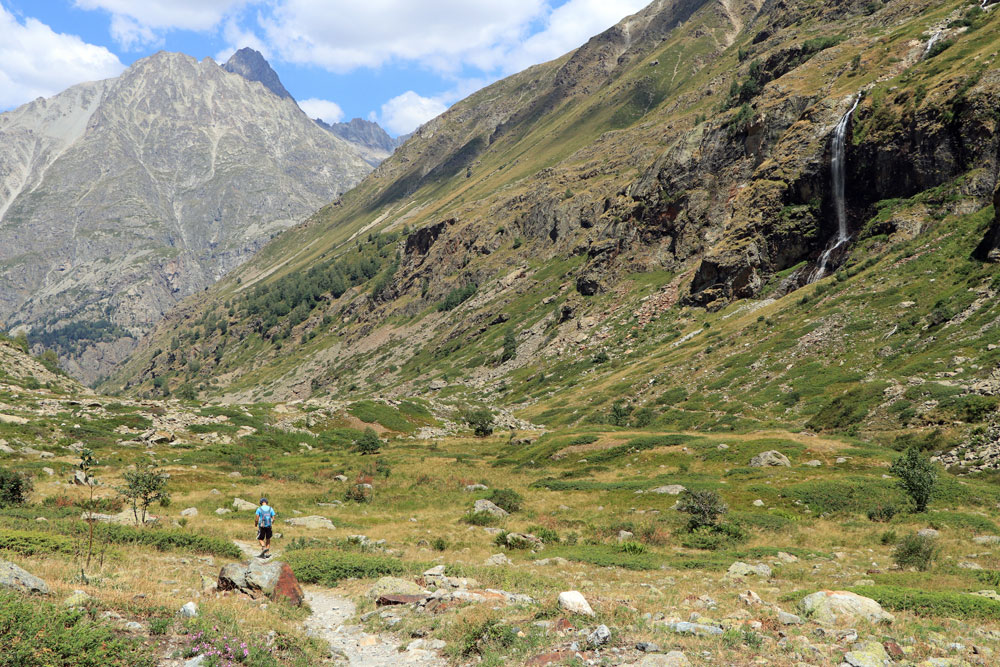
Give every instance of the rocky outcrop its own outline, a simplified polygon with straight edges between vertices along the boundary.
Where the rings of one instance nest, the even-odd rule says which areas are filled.
[[[285,88],[276,73],[260,52],[248,47],[244,47],[235,52],[222,67],[225,71],[239,75],[248,80],[258,82],[280,98],[293,100],[292,96]]]
[[[801,609],[809,619],[818,623],[831,625],[841,622],[854,622],[858,620],[866,620],[873,623],[890,623],[895,619],[892,615],[884,611],[879,603],[869,598],[848,591],[819,591],[803,598],[800,604]]]

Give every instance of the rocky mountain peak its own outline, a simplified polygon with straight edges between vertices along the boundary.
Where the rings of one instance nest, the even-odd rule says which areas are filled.
[[[355,118],[348,122],[329,124],[317,118],[315,122],[321,127],[346,140],[376,150],[392,153],[402,142],[403,138],[392,138],[378,123],[360,118]]]
[[[282,98],[293,99],[292,95],[286,90],[277,74],[260,52],[248,47],[244,47],[235,52],[222,67],[225,71],[239,75],[251,81],[259,82],[276,95]]]

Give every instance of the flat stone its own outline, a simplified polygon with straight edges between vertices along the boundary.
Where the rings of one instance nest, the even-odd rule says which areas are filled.
[[[232,506],[235,510],[242,511],[256,511],[258,506],[255,504],[245,500],[238,497],[234,499]]]
[[[672,651],[665,654],[651,654],[645,655],[639,662],[634,663],[635,667],[690,667],[691,663],[682,651]]]
[[[820,460],[812,459],[814,460],[807,461],[803,463],[803,465],[811,467],[819,467],[823,465],[821,461]]]
[[[493,516],[500,518],[508,517],[509,513],[492,502],[485,499],[480,499],[474,502],[473,512],[485,512]]]
[[[180,515],[183,517],[191,517],[198,516],[198,509],[194,507],[190,507],[181,511]]]
[[[798,625],[803,624],[803,620],[800,616],[783,611],[778,611],[778,621],[784,625]]]
[[[512,561],[504,554],[500,553],[489,556],[484,562],[484,565],[489,566],[509,566],[513,565]]]
[[[424,589],[417,584],[409,580],[396,577],[385,576],[379,579],[368,591],[368,597],[375,599],[389,595],[426,595]]]
[[[667,624],[668,629],[681,634],[691,634],[699,636],[704,636],[719,635],[723,634],[723,629],[717,626],[691,622],[683,621]]]
[[[427,600],[427,596],[423,594],[408,595],[398,594],[385,594],[379,596],[376,600],[376,606],[389,606],[415,604],[420,603]]]
[[[311,515],[311,516],[289,518],[285,520],[286,525],[311,529],[325,529],[332,530],[336,528],[330,519],[322,516]]]
[[[851,651],[847,652],[844,657],[844,662],[853,667],[886,667],[892,663],[892,659],[890,658],[882,644],[876,641],[865,641],[854,645]]]
[[[467,485],[463,488],[467,492],[471,492],[484,491],[489,489],[486,485],[476,483],[478,484],[473,484]]]
[[[726,576],[728,578],[742,578],[752,576],[757,576],[763,578],[770,578],[772,574],[771,568],[765,564],[752,565],[738,561],[732,564],[728,569]]]
[[[673,495],[678,495],[686,490],[686,487],[678,484],[674,484],[657,487],[649,490],[650,493]]]
[[[996,545],[1000,544],[1000,536],[990,535],[986,535],[982,536],[978,536],[973,538],[973,542],[979,545],[990,546]]]
[[[199,614],[197,606],[192,600],[182,606],[178,612],[178,615],[188,618],[193,618],[198,616]]]

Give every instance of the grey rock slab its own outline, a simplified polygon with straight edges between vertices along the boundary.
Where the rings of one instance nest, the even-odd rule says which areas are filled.
[[[769,450],[756,455],[749,461],[749,467],[791,466],[790,461],[785,455],[775,450]]]
[[[4,560],[0,560],[0,588],[5,588],[23,593],[38,593],[42,595],[48,595],[49,591],[49,586],[39,578],[29,572],[14,564]]]

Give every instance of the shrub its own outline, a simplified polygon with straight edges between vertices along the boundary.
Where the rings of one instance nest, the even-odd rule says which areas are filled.
[[[501,362],[505,362],[515,358],[517,351],[517,344],[515,334],[511,331],[507,331],[504,336],[503,341],[503,350],[501,356]]]
[[[495,420],[494,414],[488,408],[479,408],[468,411],[465,416],[466,423],[473,429],[476,436],[481,437],[487,437],[493,433]]]
[[[520,510],[523,502],[523,498],[520,494],[513,490],[508,488],[502,489],[493,489],[487,499],[499,507],[510,513],[515,513]]]
[[[678,511],[689,515],[687,531],[692,532],[701,527],[712,527],[717,525],[719,518],[727,512],[728,508],[716,492],[710,490],[694,491],[686,490],[680,495]]]
[[[431,545],[434,550],[442,552],[448,550],[448,541],[441,537],[436,537],[431,541]]]
[[[481,655],[491,650],[501,650],[511,647],[517,640],[517,631],[508,625],[504,625],[500,619],[491,616],[481,620],[463,620],[460,628],[459,651],[461,655],[467,657],[476,654]]]
[[[623,553],[631,555],[638,555],[645,554],[648,550],[645,544],[634,541],[624,541],[618,545],[618,550]]]
[[[292,568],[300,582],[333,587],[341,580],[349,578],[373,578],[388,575],[398,575],[406,573],[406,569],[402,562],[394,558],[372,555],[360,552],[346,552],[334,550],[313,550],[305,549],[286,553],[285,559]]]
[[[3,639],[3,649],[0,653],[0,667],[46,667],[57,664],[61,667],[108,666],[152,667],[157,662],[155,657],[139,639],[119,636],[110,625],[91,619],[84,610],[66,608],[43,601],[31,600],[9,592],[0,591],[0,635]]]
[[[105,524],[95,528],[98,539],[116,544],[134,544],[150,546],[160,551],[184,550],[236,559],[242,558],[242,554],[238,547],[230,541],[222,538],[175,530],[148,529],[116,524]],[[81,532],[87,528],[75,523],[74,530]]]
[[[922,572],[929,569],[938,555],[939,548],[934,538],[922,536],[916,533],[911,533],[900,540],[893,551],[894,562],[901,567],[915,567]]]
[[[4,529],[0,534],[0,549],[13,551],[25,556],[50,553],[74,553],[74,541],[65,536],[33,531]]]
[[[355,449],[362,454],[376,454],[379,452],[382,442],[372,427],[366,427],[364,431],[355,444]]]
[[[721,548],[730,546],[734,543],[744,541],[748,538],[748,534],[738,526],[734,524],[725,523],[714,526],[701,526],[681,536],[681,543],[683,547],[706,550],[717,550]]]
[[[910,497],[914,502],[916,512],[925,512],[932,496],[937,479],[937,471],[933,463],[928,459],[921,455],[920,450],[912,446],[902,455],[894,460],[889,472],[899,477],[899,485]]]
[[[16,471],[4,468],[0,468],[0,508],[11,506],[22,505],[27,502],[30,493],[33,487],[32,480],[27,476]]]
[[[463,521],[468,524],[476,526],[492,526],[500,523],[502,519],[487,512],[470,510],[463,516]]]
[[[867,515],[870,521],[885,523],[891,521],[898,511],[894,504],[879,504],[868,510]]]
[[[438,304],[437,308],[439,312],[444,312],[452,310],[473,296],[477,292],[477,287],[474,283],[461,288],[457,288],[450,291],[442,302]]]
[[[617,426],[627,426],[632,410],[631,406],[623,401],[617,401],[611,406],[610,419],[610,424]]]
[[[981,596],[956,592],[938,592],[904,588],[895,586],[876,585],[852,587],[853,592],[874,599],[889,611],[906,611],[922,616],[931,616],[964,619],[994,620],[1000,616],[1000,602]]]
[[[528,528],[528,532],[543,540],[547,544],[559,543],[559,535],[555,530],[537,525],[533,525]]]

